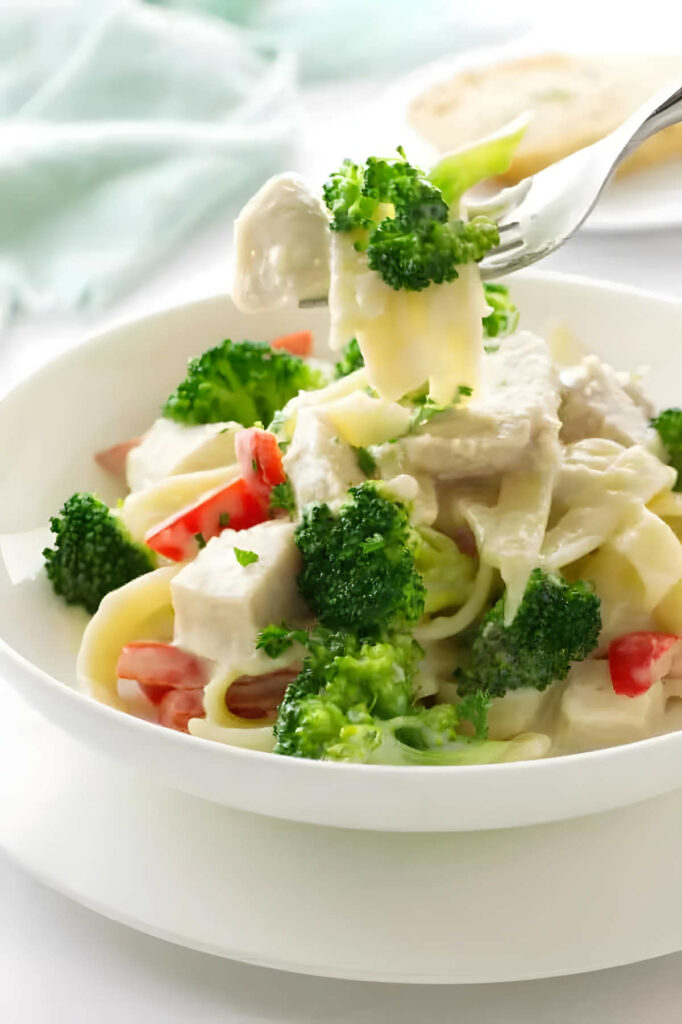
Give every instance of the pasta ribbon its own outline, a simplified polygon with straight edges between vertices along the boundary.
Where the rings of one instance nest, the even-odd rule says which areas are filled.
[[[98,610],[86,627],[77,660],[77,675],[80,686],[100,701],[122,709],[123,704],[118,696],[116,667],[123,645],[141,639],[171,642],[173,633],[173,611],[171,597],[170,582],[181,567],[176,565],[162,568],[138,577],[122,587],[109,593],[102,601]]]
[[[539,563],[541,549],[549,515],[554,481],[559,464],[559,446],[554,429],[547,431],[539,438],[532,465],[527,469],[507,473],[502,478],[499,500],[495,506],[462,503],[462,511],[476,538],[481,561],[499,570],[506,585],[505,620],[509,623],[514,617],[523,597],[531,572]]]
[[[663,489],[672,485],[674,471],[640,445],[625,449],[615,442],[601,439],[589,439],[567,447],[554,495],[554,503],[564,510],[558,522],[546,535],[541,552],[541,563],[548,571],[556,571],[597,549],[615,533],[627,517],[633,515]]]

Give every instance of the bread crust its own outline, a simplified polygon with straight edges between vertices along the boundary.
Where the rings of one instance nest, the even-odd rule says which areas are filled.
[[[495,131],[521,113],[530,110],[534,114],[508,171],[498,179],[509,185],[598,140],[617,127],[656,91],[682,78],[682,57],[590,57],[559,53],[543,53],[505,61],[490,66],[465,70],[429,88],[410,103],[407,113],[408,123],[440,152],[451,150]],[[674,125],[646,141],[621,166],[619,173],[625,174],[682,154],[682,125]]]

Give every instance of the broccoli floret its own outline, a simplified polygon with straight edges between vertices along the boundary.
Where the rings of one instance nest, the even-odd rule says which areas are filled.
[[[512,689],[527,687],[543,690],[554,681],[564,679],[568,673],[571,662],[584,659],[596,647],[601,626],[600,601],[587,582],[580,580],[570,584],[560,576],[535,569],[531,575],[521,604],[512,622],[506,626],[504,619],[504,594],[485,616],[471,638],[466,666],[455,671],[459,693],[464,694],[483,689],[492,697],[498,697]]]
[[[485,335],[489,338],[497,338],[513,333],[516,329],[519,319],[519,311],[511,299],[508,287],[499,284],[487,282],[483,284],[485,299],[488,306],[492,307],[492,312],[482,320]]]
[[[464,719],[461,703],[436,705],[430,708],[418,707],[409,715],[387,721],[374,720],[374,735],[367,730],[364,737],[360,732],[337,751],[348,756],[336,759],[361,760],[371,764],[390,764],[400,766],[437,766],[482,764],[521,759],[538,755],[533,749],[532,736],[520,736],[514,740],[496,741],[468,735],[458,731]],[[371,746],[363,758],[355,753],[365,739],[365,748]]]
[[[418,621],[424,610],[425,587],[415,566],[415,551],[419,538],[411,525],[406,506],[383,495],[377,485],[369,481],[350,489],[351,500],[342,507],[337,515],[325,504],[310,505],[304,509],[302,521],[296,528],[295,538],[303,559],[303,567],[297,580],[301,593],[322,624],[331,628],[353,630],[366,635],[375,635],[386,629]]]
[[[315,630],[309,640],[310,651],[297,678],[288,688],[279,710],[275,728],[277,753],[304,758],[384,764],[460,764],[492,760],[501,755],[506,744],[485,743],[489,699],[479,692],[456,705],[444,704],[428,708],[415,704],[413,680],[422,651],[413,639],[403,634],[392,635],[379,642],[360,642],[354,635]],[[458,731],[463,724],[468,733]]]
[[[423,220],[447,220],[448,208],[438,188],[429,182],[421,170],[407,162],[403,150],[399,148],[400,159],[367,158],[364,168],[347,159],[343,161],[339,171],[333,172],[323,187],[324,200],[332,215],[331,228],[336,231],[348,231],[358,228],[370,228],[375,224],[382,205],[392,205],[397,212]]]
[[[413,678],[421,650],[416,642],[407,636],[401,635],[379,642],[363,642],[351,634],[330,632],[319,628],[310,635],[309,651],[300,674],[289,686],[279,710],[275,730],[277,738],[276,752],[296,756],[319,759],[329,756],[328,748],[338,741],[348,716],[374,714],[381,718],[390,718],[407,713],[412,706]]]
[[[421,170],[407,162],[404,152],[399,148],[400,159],[388,160],[370,157],[363,167],[346,160],[339,171],[332,174],[323,189],[325,201],[332,215],[331,228],[336,231],[355,231],[355,248],[367,251],[368,264],[391,288],[418,291],[432,284],[456,280],[457,266],[480,258],[500,240],[496,224],[487,217],[479,217],[468,223],[450,219],[448,207],[439,189],[429,181]]]
[[[339,379],[352,373],[364,366],[364,359],[360,350],[358,342],[356,338],[352,338],[343,349],[342,359],[335,363],[334,371],[335,379]]]
[[[676,471],[678,475],[673,488],[674,491],[682,491],[682,408],[672,407],[665,410],[651,420],[651,425],[657,430],[667,454],[668,462]]]
[[[500,240],[497,226],[489,218],[479,217],[470,222],[456,221],[414,221],[411,217],[397,216],[383,220],[372,232],[367,249],[368,264],[394,290],[420,291],[432,283],[439,284],[453,281],[459,276],[456,267],[472,261],[478,261]]]
[[[470,595],[476,572],[474,559],[461,552],[453,540],[442,533],[430,527],[421,526],[417,528],[419,540],[415,558],[416,569],[422,577],[426,590],[424,611],[428,615],[450,608],[458,607],[464,604]]]
[[[55,548],[44,548],[45,570],[56,592],[70,604],[79,604],[94,614],[104,596],[135,578],[156,568],[155,556],[149,549],[133,541],[122,523],[101,500],[88,493],[76,493],[67,500],[57,516],[51,518],[50,525],[55,537]]]
[[[332,215],[331,228],[336,231],[348,231],[356,227],[369,225],[378,205],[376,200],[366,194],[364,169],[349,159],[345,159],[338,171],[332,173],[323,187],[324,201]]]
[[[236,343],[228,339],[189,362],[187,375],[167,400],[162,410],[164,416],[186,424],[234,421],[246,427],[258,422],[269,423],[276,412],[301,390],[317,389],[326,383],[324,375],[301,358],[282,350],[274,350],[265,342],[244,341]]]

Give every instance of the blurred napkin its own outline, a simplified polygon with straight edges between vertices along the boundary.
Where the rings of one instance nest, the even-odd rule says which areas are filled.
[[[162,10],[135,0],[17,0],[0,4],[0,323],[20,314],[54,312],[105,305],[136,285],[148,270],[180,245],[192,230],[242,203],[269,175],[289,164],[294,133],[294,59],[263,44],[248,30],[215,19],[178,10]]]
[[[299,73],[302,80],[345,78],[355,75],[378,77],[397,74],[445,54],[453,54],[473,45],[491,41],[521,29],[527,20],[525,9],[530,0],[519,0],[513,5],[507,0],[476,0],[475,4],[458,3],[453,0],[294,0],[146,0],[152,4],[198,10],[250,27],[261,36],[293,51],[299,59]]]

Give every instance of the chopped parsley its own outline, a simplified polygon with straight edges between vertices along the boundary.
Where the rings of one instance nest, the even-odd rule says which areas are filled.
[[[447,411],[456,406],[462,397],[468,397],[472,395],[473,391],[472,387],[465,385],[459,385],[456,393],[451,403],[447,405],[438,405],[431,400],[425,395],[420,397],[416,400],[417,404],[411,417],[407,432],[408,434],[413,433],[420,427],[431,420],[434,416]]]
[[[244,567],[259,560],[259,555],[253,551],[241,549],[235,547],[234,549],[235,556],[239,564]]]
[[[305,644],[308,638],[306,630],[293,628],[283,621],[279,626],[273,624],[268,626],[257,635],[256,648],[261,649],[271,658],[277,658],[296,642]]]
[[[293,519],[296,511],[296,504],[291,483],[287,478],[283,483],[277,484],[272,488],[269,507],[271,512],[282,509],[288,513]]]

